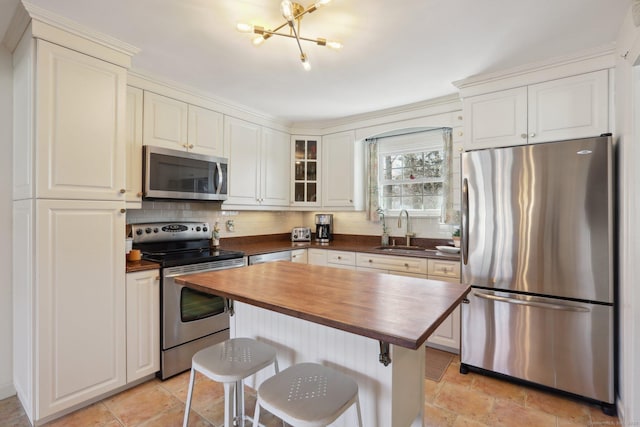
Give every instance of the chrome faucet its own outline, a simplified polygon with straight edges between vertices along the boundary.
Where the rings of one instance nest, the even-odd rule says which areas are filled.
[[[406,214],[406,234],[405,232],[406,240],[406,246],[410,246],[410,241],[411,237],[415,236],[415,233],[411,233],[410,230],[410,225],[409,214],[407,210],[403,208],[400,212],[398,219],[398,228],[401,228],[402,224],[402,213]]]

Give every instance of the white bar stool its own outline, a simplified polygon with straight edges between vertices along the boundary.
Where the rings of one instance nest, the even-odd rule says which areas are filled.
[[[334,421],[355,403],[357,414],[358,426],[362,427],[362,421],[358,393],[358,385],[353,379],[335,370],[316,363],[301,363],[290,367],[263,382],[258,389],[256,406],[253,422],[253,427],[258,427],[260,407],[264,408],[287,423],[296,427],[319,427],[328,425]]]
[[[239,425],[244,425],[244,388],[243,379],[248,377],[268,366],[273,364],[275,373],[278,374],[278,366],[276,356],[276,349],[269,345],[250,338],[233,338],[198,351],[193,357],[187,398],[183,423],[183,427],[187,427],[196,371],[215,381],[224,384],[225,398],[225,405],[224,426],[229,427],[233,425],[234,418],[238,418]]]

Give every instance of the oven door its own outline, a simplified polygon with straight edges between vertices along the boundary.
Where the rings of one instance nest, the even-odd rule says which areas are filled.
[[[162,295],[162,349],[166,350],[185,343],[229,328],[229,315],[225,298],[203,293],[175,283],[175,277],[188,273],[211,271],[206,269],[194,271],[194,265],[163,268]]]

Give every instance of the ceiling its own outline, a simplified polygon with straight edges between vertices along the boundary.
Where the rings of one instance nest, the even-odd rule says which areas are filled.
[[[133,59],[133,70],[193,87],[221,100],[296,123],[334,119],[418,102],[457,92],[451,82],[477,74],[499,70],[603,46],[613,42],[632,0],[401,0],[335,0],[302,19],[301,35],[311,38],[322,37],[341,41],[345,47],[338,51],[302,42],[312,67],[309,72],[302,69],[295,40],[274,36],[259,47],[252,46],[251,35],[235,31],[236,22],[243,22],[273,28],[283,23],[278,0],[29,0],[33,4],[141,49]],[[0,36],[4,32],[18,0],[0,0]],[[300,2],[306,6],[314,0]]]

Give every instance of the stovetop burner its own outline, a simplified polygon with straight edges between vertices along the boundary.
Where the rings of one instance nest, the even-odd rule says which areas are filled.
[[[158,263],[163,267],[168,267],[240,258],[244,256],[244,252],[226,250],[210,247],[211,229],[207,223],[199,222],[184,222],[180,223],[149,223],[132,225],[133,241],[133,248],[141,250],[143,259]]]

